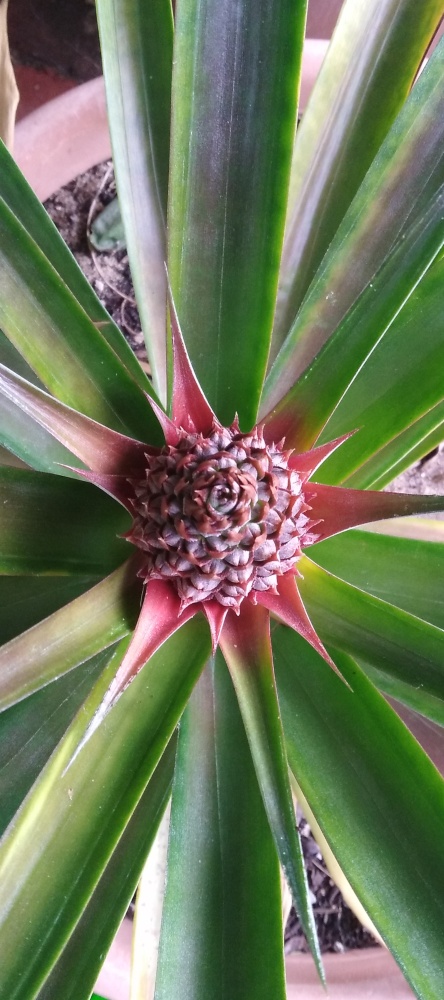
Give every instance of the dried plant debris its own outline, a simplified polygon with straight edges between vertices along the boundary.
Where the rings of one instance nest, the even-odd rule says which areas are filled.
[[[328,873],[320,851],[311,833],[310,827],[304,818],[300,820],[299,827],[314,914],[321,951],[340,953],[351,949],[378,946],[372,935],[366,931],[345,902],[339,890]],[[292,907],[285,931],[285,953],[309,951],[297,913]]]
[[[95,167],[61,189],[45,203],[45,207],[107,310],[122,330],[140,362],[146,367],[146,352],[131,280],[128,258],[125,246],[99,253],[91,244],[88,234],[94,221],[103,209],[115,199],[116,193],[113,168],[110,161]]]

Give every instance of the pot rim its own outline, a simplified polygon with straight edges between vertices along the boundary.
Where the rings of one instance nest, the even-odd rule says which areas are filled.
[[[107,120],[105,94],[103,77],[98,77],[57,96],[26,116],[16,125],[14,141],[14,155],[17,163],[40,200],[44,201],[62,187],[92,167],[111,157],[111,147]]]

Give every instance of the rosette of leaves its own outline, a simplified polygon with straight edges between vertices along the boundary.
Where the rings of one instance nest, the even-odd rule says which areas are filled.
[[[3,148],[0,173],[1,487],[0,549],[2,602],[1,698],[0,994],[13,1000],[88,998],[108,946],[135,890],[166,804],[173,791],[167,878],[155,1000],[285,997],[279,866],[287,878],[321,977],[322,969],[292,804],[290,779],[296,782],[348,880],[419,997],[436,998],[442,989],[444,785],[439,773],[384,696],[389,695],[440,726],[444,723],[443,530],[436,521],[370,531],[370,520],[443,509],[444,499],[379,492],[394,476],[441,441],[443,422],[443,49],[439,47],[417,79],[418,66],[443,13],[442,0],[347,0],[301,127],[295,126],[306,10],[303,0],[178,0],[173,17],[170,1],[98,0],[98,10],[118,191],[136,293],[153,376],[149,381]],[[147,996],[140,977],[134,978],[131,1000]]]

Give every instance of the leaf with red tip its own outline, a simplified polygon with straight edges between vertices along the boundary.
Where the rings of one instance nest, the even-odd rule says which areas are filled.
[[[224,607],[217,601],[210,601],[202,602],[202,608],[207,618],[210,628],[212,643],[212,650],[214,655],[219,643],[220,636],[226,617],[228,609]]]
[[[0,391],[38,424],[46,430],[95,472],[104,473],[133,472],[144,466],[144,454],[150,450],[146,445],[111,429],[72,409],[36,387],[0,364]]]
[[[267,443],[278,442],[284,440],[288,447],[300,447],[299,424],[301,422],[299,417],[295,420],[294,411],[294,407],[283,406],[281,403],[267,413],[263,420],[265,426],[264,433],[265,439]],[[285,404],[288,397],[284,397]]]
[[[181,601],[171,585],[161,580],[152,580],[147,584],[140,613],[131,643],[82,740],[76,750],[76,756],[108,714],[123,692],[127,688],[150,658],[163,643],[188,620],[201,610],[201,605],[191,605],[181,613]]]
[[[163,410],[151,397],[147,396],[151,406],[161,426],[167,444],[173,446],[177,444],[180,438],[180,434],[177,427],[175,425]]]
[[[131,488],[128,476],[122,476],[103,473],[97,473],[82,469],[77,468],[70,470],[75,472],[84,479],[93,484],[116,500],[132,514],[135,512],[131,501]]]
[[[288,765],[275,683],[270,638],[269,615],[267,610],[246,600],[242,604],[239,616],[230,610],[227,615],[220,639],[220,645],[234,684],[264,804],[280,861],[284,871],[320,976],[323,981],[322,963],[310,901],[302,851],[295,818],[288,772]]]
[[[171,149],[168,218],[168,268],[175,299],[193,366],[208,398],[224,426],[228,426],[237,407],[242,427],[248,430],[254,426],[267,360],[274,313],[296,119],[302,49],[307,0],[204,0],[189,0],[176,4],[172,98]]]
[[[306,452],[294,454],[290,456],[288,464],[290,468],[298,472],[304,482],[310,478],[321,464],[345,441],[355,433],[355,431],[351,431],[325,444]]]
[[[298,632],[325,660],[335,673],[339,673],[334,663],[325,649],[314,628],[308,616],[298,590],[295,577],[288,572],[278,579],[278,592],[277,596],[270,591],[259,592],[256,594],[257,602],[266,608],[283,623]]]
[[[169,288],[169,305],[173,353],[172,421],[176,425],[190,431],[196,430],[204,433],[208,433],[216,419],[213,411],[205,397],[193,370],[185,345],[171,292]]]
[[[323,539],[357,525],[392,517],[439,511],[444,510],[444,496],[420,496],[408,494],[347,489],[328,485],[313,483],[306,486],[304,490],[305,500],[311,505],[311,517],[322,522],[315,529],[319,540]]]

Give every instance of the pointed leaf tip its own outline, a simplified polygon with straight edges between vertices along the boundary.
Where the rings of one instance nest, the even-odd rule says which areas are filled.
[[[174,425],[192,432],[196,430],[206,434],[210,431],[214,423],[219,423],[201,388],[193,370],[185,345],[173,299],[171,288],[168,281],[168,292],[173,354],[172,420]]]
[[[310,483],[304,489],[304,495],[311,508],[311,517],[318,522],[315,530],[319,541],[352,527],[387,518],[444,510],[444,497],[350,489],[322,484]]]
[[[64,467],[74,472],[103,491],[116,500],[133,515],[133,507],[131,501],[131,491],[130,480],[128,476],[102,473],[96,473],[91,471],[64,465]]]
[[[216,601],[207,601],[202,603],[202,608],[207,618],[210,629],[212,644],[212,651],[214,655],[219,644],[221,634],[229,608],[224,607]]]
[[[343,443],[357,432],[353,430],[325,444],[301,453],[293,453],[289,459],[289,467],[299,473],[304,481],[308,480],[325,460]]]
[[[323,645],[315,630],[307,613],[298,589],[295,577],[290,572],[280,577],[278,581],[278,596],[269,591],[257,592],[257,602],[265,607],[283,623],[297,632],[315,649],[338,676],[347,684]]]
[[[36,387],[14,372],[0,364],[0,389],[3,395],[34,421],[42,427],[81,461],[96,473],[114,473],[133,472],[144,465],[144,453],[149,450],[145,444],[112,429],[73,409],[44,391]]]
[[[180,433],[178,428],[162,409],[148,394],[147,397],[154,412],[161,426],[165,439],[167,445],[173,446],[177,445],[180,439]]]
[[[182,610],[179,597],[171,585],[161,580],[150,580],[147,584],[139,617],[128,649],[93,718],[68,765],[67,770],[74,760],[109,713],[122,694],[153,655],[166,640],[201,609],[201,605],[192,605]]]

